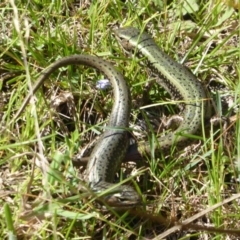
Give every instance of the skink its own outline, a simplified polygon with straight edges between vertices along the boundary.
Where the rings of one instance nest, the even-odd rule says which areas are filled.
[[[184,104],[184,109],[182,115],[184,120],[180,125],[177,130],[157,139],[162,150],[168,149],[176,142],[176,144],[186,144],[188,139],[182,134],[194,134],[201,128],[202,115],[208,114],[207,94],[204,88],[194,75],[187,69],[162,52],[150,36],[146,33],[142,33],[138,30],[134,28],[123,28],[114,31],[116,36],[123,47],[128,50],[133,50],[137,49],[138,53],[146,57],[155,73],[159,74],[160,78],[156,81],[165,88],[175,100],[181,100]],[[112,65],[101,59],[91,56],[78,55],[64,58],[54,63],[42,73],[33,88],[34,93],[50,75],[54,71],[60,67],[72,64],[80,64],[90,66],[102,71],[111,82],[114,89],[114,104],[107,129],[103,134],[92,152],[87,168],[88,181],[93,191],[102,193],[105,189],[114,188],[113,181],[114,175],[125,153],[128,146],[128,140],[127,133],[124,129],[128,127],[130,106],[130,101],[129,90],[121,75],[113,69]],[[136,205],[140,202],[140,198],[133,188],[124,185],[114,189],[104,197],[104,201],[116,207],[126,206],[128,207]],[[136,151],[138,155],[144,151],[151,153],[151,146],[147,143],[140,143]],[[18,117],[23,110],[30,99],[30,93],[25,99],[14,119]]]
[[[138,29],[131,27],[121,28],[114,31],[118,41],[123,48],[128,51],[131,50],[136,51],[137,54],[146,58],[152,71],[159,76],[157,79],[157,83],[167,90],[174,100],[183,102],[184,108],[181,114],[184,119],[178,128],[174,131],[169,133],[165,136],[158,138],[158,143],[156,147],[159,145],[161,150],[169,149],[174,143],[177,145],[184,145],[190,140],[183,135],[194,134],[201,128],[202,118],[203,115],[209,115],[209,105],[207,101],[207,94],[203,86],[193,74],[186,68],[172,59],[172,58],[159,49],[159,48],[151,37],[145,32],[141,33]],[[145,142],[143,143],[139,143],[136,149],[132,148],[130,154],[140,154],[143,152],[151,153],[151,147],[149,143]]]
[[[35,93],[47,78],[55,71],[61,67],[72,65],[81,65],[93,67],[103,73],[112,84],[114,96],[114,103],[106,129],[98,141],[91,154],[87,168],[86,179],[92,191],[96,193],[101,193],[106,190],[111,189],[106,194],[102,196],[101,200],[111,206],[116,208],[121,207],[128,207],[136,205],[140,202],[140,197],[132,187],[125,185],[116,186],[116,185],[112,183],[116,172],[119,167],[128,147],[128,136],[127,129],[129,125],[129,120],[131,104],[129,88],[126,82],[120,73],[116,71],[111,64],[98,57],[86,55],[72,55],[74,56],[65,57],[55,62],[43,71],[33,87],[33,93]],[[20,108],[14,117],[13,121],[17,119],[21,113],[25,108],[31,97],[30,92],[25,98]]]

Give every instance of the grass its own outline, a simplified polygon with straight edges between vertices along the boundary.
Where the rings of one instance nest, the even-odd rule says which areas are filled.
[[[72,1],[56,0],[57,1],[37,0],[34,1],[6,1],[0,4],[1,12],[0,77],[0,115],[1,125],[7,127],[7,131],[1,133],[0,146],[1,192],[0,207],[1,211],[0,226],[0,238],[7,239],[161,239],[161,234],[171,227],[170,223],[187,221],[196,214],[205,213],[197,220],[189,222],[205,228],[200,230],[196,225],[182,227],[192,239],[240,239],[229,231],[240,229],[239,199],[231,201],[223,206],[211,207],[239,193],[240,148],[239,111],[239,24],[239,5],[237,1],[127,1],[78,1],[78,5]],[[134,165],[125,165],[120,174],[124,179],[134,167],[135,186],[143,194],[144,208],[118,213],[111,209],[103,210],[85,193],[79,193],[78,189],[79,183],[84,186],[82,179],[83,166],[79,169],[74,167],[71,159],[77,152],[96,138],[112,106],[111,91],[93,90],[97,80],[105,78],[96,71],[85,67],[61,69],[46,82],[42,91],[38,91],[34,100],[14,124],[8,125],[29,90],[29,84],[34,82],[42,70],[57,59],[73,54],[86,54],[97,55],[113,63],[124,76],[131,88],[132,102],[132,117],[131,124],[138,124],[139,108],[143,105],[170,100],[165,91],[155,84],[150,89],[148,80],[154,78],[149,69],[142,65],[142,60],[134,59],[123,53],[112,33],[111,28],[121,26],[134,26],[140,29],[145,28],[161,48],[175,59],[190,68],[210,91],[218,109],[229,120],[228,124],[212,125],[203,132],[203,140],[197,146],[193,143],[191,151],[172,149],[171,155],[158,157],[151,156],[146,159],[146,166],[136,171]],[[171,115],[177,110],[169,105],[153,111]],[[142,131],[134,131],[135,136],[140,139],[151,139],[155,135],[143,136]],[[50,102],[55,96],[63,105],[51,106]],[[68,116],[59,118],[56,112]],[[209,226],[219,229],[210,231]],[[223,234],[223,229],[230,230]]]

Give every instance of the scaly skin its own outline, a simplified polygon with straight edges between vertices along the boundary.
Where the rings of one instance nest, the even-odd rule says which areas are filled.
[[[95,56],[83,55],[72,55],[74,56],[65,57],[55,62],[43,71],[33,87],[33,93],[35,93],[43,83],[52,73],[61,67],[71,65],[80,65],[89,66],[101,71],[112,84],[114,95],[114,105],[106,129],[100,138],[97,144],[92,151],[87,168],[87,181],[93,192],[101,193],[108,189],[110,189],[107,194],[104,194],[101,198],[101,200],[111,206],[118,208],[125,207],[127,208],[136,205],[140,202],[140,197],[132,187],[124,185],[118,186],[112,183],[114,179],[114,176],[122,161],[122,160],[126,153],[128,146],[128,134],[126,130],[129,125],[129,120],[131,104],[129,88],[121,74],[115,70],[111,64]],[[14,117],[12,122],[16,120],[25,108],[31,97],[31,93],[29,93],[24,100],[24,101],[20,108]]]
[[[80,64],[93,67],[103,72],[113,85],[114,93],[114,105],[107,128],[99,140],[92,153],[87,168],[87,179],[93,192],[102,192],[111,187],[112,191],[103,197],[102,200],[112,206],[119,207],[129,207],[137,205],[140,201],[139,195],[130,187],[125,185],[116,187],[113,183],[114,175],[122,160],[126,152],[128,145],[128,139],[126,129],[129,123],[130,101],[130,96],[128,87],[123,78],[109,63],[97,57],[81,55],[77,55],[64,58],[54,63],[42,73],[33,88],[34,93],[50,75],[54,71],[63,66],[74,64]],[[185,144],[189,140],[183,135],[196,133],[201,128],[202,114],[207,116],[209,113],[208,109],[207,96],[204,88],[193,74],[183,66],[179,64],[159,49],[159,48],[150,36],[146,33],[140,33],[140,31],[134,28],[125,28],[115,30],[115,34],[123,47],[128,50],[138,49],[138,53],[146,57],[155,73],[159,74],[160,78],[156,81],[170,93],[174,100],[182,100],[184,108],[182,114],[184,120],[180,125],[177,130],[157,139],[162,150],[168,149],[175,143],[179,145]],[[143,152],[152,152],[149,143],[140,143],[138,148],[132,149],[130,154],[139,156]],[[19,110],[13,119],[16,119],[24,109],[32,94],[28,94]]]
[[[114,31],[115,34],[119,42],[125,50],[136,50],[137,54],[145,57],[149,63],[150,67],[155,73],[159,75],[157,79],[158,84],[165,88],[170,94],[174,100],[181,101],[184,108],[181,114],[184,120],[176,130],[167,134],[166,136],[158,138],[158,143],[156,147],[159,145],[162,151],[170,148],[174,143],[177,145],[184,145],[190,140],[183,135],[194,134],[201,128],[202,115],[209,115],[208,110],[207,95],[205,89],[197,79],[187,68],[173,60],[171,57],[162,52],[151,37],[145,32],[141,33],[138,29],[131,27],[121,28]],[[130,155],[136,155],[143,152],[151,153],[151,146],[147,143],[140,143],[137,150],[132,147]]]

